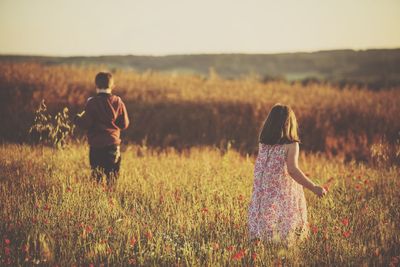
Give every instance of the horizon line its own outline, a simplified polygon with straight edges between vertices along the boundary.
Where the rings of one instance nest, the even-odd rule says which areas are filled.
[[[395,47],[384,47],[379,48],[375,47],[358,49],[350,48],[323,49],[319,50],[300,50],[296,51],[276,52],[205,52],[183,53],[152,54],[148,54],[121,53],[110,53],[85,55],[83,54],[59,55],[48,53],[50,54],[32,53],[0,53],[1,57],[7,56],[26,57],[52,57],[56,58],[58,57],[63,58],[86,57],[95,57],[122,56],[120,57],[126,56],[149,57],[160,57],[183,56],[188,56],[211,55],[271,55],[294,54],[308,54],[325,52],[346,51],[360,52],[382,50],[400,50],[400,45]]]

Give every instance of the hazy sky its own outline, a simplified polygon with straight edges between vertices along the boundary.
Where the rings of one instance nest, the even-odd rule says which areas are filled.
[[[308,51],[349,48],[355,49],[400,47],[400,0],[64,0],[0,0],[0,54],[71,55],[136,54],[155,55],[201,53],[266,53]]]

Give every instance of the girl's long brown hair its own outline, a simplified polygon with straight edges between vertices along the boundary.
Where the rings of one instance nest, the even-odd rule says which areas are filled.
[[[300,142],[298,135],[298,126],[297,121],[295,115],[293,111],[289,106],[280,104],[275,104],[272,108],[268,115],[267,119],[265,121],[259,137],[259,142],[263,144],[271,145],[278,144],[286,144],[296,142]]]

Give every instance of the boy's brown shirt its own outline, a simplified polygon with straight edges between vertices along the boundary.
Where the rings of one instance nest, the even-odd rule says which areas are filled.
[[[79,126],[87,130],[88,141],[90,146],[95,147],[102,147],[115,144],[118,145],[121,143],[120,132],[129,126],[129,119],[125,105],[120,97],[111,94],[101,93],[93,97],[89,98],[86,105],[84,115],[75,117],[75,123]]]

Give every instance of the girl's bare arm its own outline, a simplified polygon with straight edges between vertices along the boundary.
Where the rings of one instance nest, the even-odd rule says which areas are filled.
[[[293,179],[300,184],[306,188],[313,192],[319,196],[323,196],[326,192],[323,188],[313,183],[301,170],[298,166],[299,146],[297,142],[294,143],[289,145],[288,146],[288,156],[287,160],[288,172]]]

